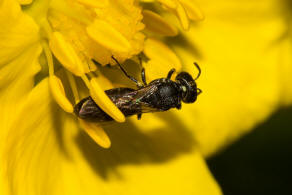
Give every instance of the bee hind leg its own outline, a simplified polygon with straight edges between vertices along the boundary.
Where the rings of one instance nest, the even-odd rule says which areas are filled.
[[[140,114],[137,114],[137,119],[140,120],[142,116],[142,113],[138,113]]]

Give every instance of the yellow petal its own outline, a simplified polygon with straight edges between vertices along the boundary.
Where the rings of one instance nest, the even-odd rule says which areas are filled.
[[[50,194],[74,195],[87,194],[119,194],[130,195],[163,194],[176,195],[182,193],[186,195],[200,194],[217,195],[221,194],[220,190],[210,173],[201,155],[194,145],[194,141],[181,123],[176,120],[168,120],[165,124],[169,126],[146,133],[139,132],[131,123],[116,124],[104,127],[112,140],[112,147],[106,150],[98,147],[94,141],[77,127],[76,120],[72,117],[59,109],[50,96],[48,80],[46,79],[38,85],[33,90],[20,112],[15,113],[15,124],[11,127],[9,136],[6,140],[5,157],[0,159],[1,167],[7,167],[6,180],[10,186],[11,194],[36,195],[44,191]],[[28,116],[27,110],[31,111]]]
[[[71,45],[64,38],[62,34],[58,32],[54,32],[51,37],[49,44],[51,49],[53,53],[63,66],[68,70],[74,74],[78,76],[80,76],[84,75],[84,71],[81,60],[80,59]]]
[[[119,32],[112,26],[108,23],[102,20],[96,19],[93,23],[86,28],[88,35],[95,41],[104,47],[112,51],[117,52],[128,52],[131,48],[131,46],[128,40]]]
[[[143,13],[143,22],[146,26],[146,29],[153,32],[166,36],[175,36],[178,34],[178,30],[168,22],[159,15],[149,10],[145,10],[144,8]]]
[[[16,58],[15,58],[7,63],[1,65],[3,66],[0,71],[0,89],[4,89],[9,88],[9,85],[16,81],[18,79],[26,78],[28,77],[33,80],[33,78],[40,70],[40,66],[38,62],[38,58],[41,52],[41,47],[39,43],[35,43],[28,48]],[[29,84],[30,88],[32,88],[32,83],[28,82],[29,83],[24,82],[23,85]],[[6,93],[2,93],[3,95]]]
[[[38,29],[34,22],[28,17],[22,14],[16,1],[1,1],[0,10],[0,67],[0,105],[1,109],[0,116],[1,120],[0,127],[0,159],[3,159],[4,147],[6,147],[6,136],[9,135],[8,127],[10,126],[13,119],[23,100],[33,87],[35,81],[34,77],[40,69],[38,58],[41,52],[41,47],[39,43],[34,43],[38,36],[34,37]],[[0,170],[0,194],[8,194],[9,185],[7,177],[4,177],[6,169],[1,163]]]
[[[82,120],[79,120],[81,126],[86,133],[98,144],[102,147],[104,148],[108,148],[112,145],[111,144],[110,140],[108,136],[99,124],[87,122]]]
[[[280,80],[282,84],[281,85],[281,98],[280,100],[283,105],[291,105],[292,103],[292,86],[291,88],[292,79],[291,74],[292,76],[292,65],[291,67],[292,61],[292,55],[291,57],[292,45],[290,39],[285,39],[287,40],[284,40],[280,43],[278,43],[280,48],[279,52],[280,58],[280,73],[281,77]]]
[[[100,106],[103,111],[104,111],[115,120],[118,122],[123,122],[125,121],[125,117],[123,114],[109,98],[105,93],[103,89],[101,88],[99,84],[95,78],[92,78],[90,81],[91,86],[90,87],[90,93],[93,99],[97,104],[99,106]]]
[[[275,17],[264,17],[275,11],[274,3],[270,2],[248,2],[242,1],[241,5],[234,3],[227,3],[219,4],[214,1],[206,3],[202,2],[202,8],[208,17],[203,26],[192,28],[183,35],[189,41],[179,44],[175,43],[172,45],[176,53],[180,58],[185,66],[184,69],[190,73],[195,73],[195,69],[191,62],[197,61],[202,69],[202,75],[197,81],[198,87],[204,91],[194,104],[182,105],[182,109],[178,117],[183,120],[188,127],[193,129],[201,151],[207,156],[213,154],[221,148],[231,143],[246,133],[250,131],[258,124],[267,118],[277,108],[280,95],[279,79],[278,75],[279,69],[279,52],[277,47],[272,47],[277,39],[282,36],[285,28],[282,21]],[[221,37],[217,39],[210,39],[210,37]],[[261,17],[253,13],[261,13]],[[213,2],[217,6],[210,6]],[[241,9],[245,5],[247,9]],[[233,10],[227,13],[226,10]]]
[[[28,97],[24,97],[24,103],[16,105],[17,110],[9,111],[13,113],[13,123],[8,128],[4,129],[9,132],[5,138],[5,147],[1,147],[1,168],[5,167],[4,178],[7,182],[9,186],[9,193],[6,195],[19,194],[39,194],[38,190],[45,191],[51,194],[55,194],[55,186],[57,189],[57,184],[53,185],[55,179],[47,175],[60,173],[60,166],[56,166],[54,162],[59,154],[62,153],[59,147],[57,136],[57,131],[61,130],[57,123],[52,122],[60,119],[60,124],[64,124],[64,120],[58,118],[57,105],[54,104],[49,92],[48,80],[46,78],[44,82],[41,83],[41,87],[34,88]],[[54,120],[51,116],[57,117]],[[55,109],[53,112],[53,104]],[[38,170],[34,168],[38,166]]]
[[[39,29],[35,22],[27,15],[21,12],[19,4],[15,1],[7,0],[2,0],[0,4],[0,27],[1,25],[0,32],[0,67],[7,63],[15,58],[27,49],[32,44],[36,42],[39,38],[38,31]],[[6,19],[9,18],[9,20]]]
[[[5,137],[8,133],[7,129],[10,125],[16,111],[33,87],[35,81],[34,77],[40,69],[38,58],[41,52],[41,48],[40,44],[34,44],[29,48],[19,55],[18,57],[6,64],[0,70],[0,105],[1,109],[0,116],[1,120],[0,127],[0,154],[2,157],[2,149],[5,145],[4,141]]]
[[[60,79],[57,77],[53,75],[54,76],[50,76],[49,79],[50,88],[53,96],[55,100],[64,111],[71,113],[73,112],[73,107],[69,100],[67,98],[65,94],[64,88],[62,83]]]

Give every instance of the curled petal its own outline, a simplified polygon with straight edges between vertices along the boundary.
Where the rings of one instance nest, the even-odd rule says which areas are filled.
[[[53,75],[54,76],[50,76],[49,79],[50,88],[53,96],[55,100],[64,111],[71,113],[73,112],[73,107],[69,100],[67,98],[65,94],[64,88],[60,79],[57,77]]]
[[[178,4],[177,9],[176,7],[176,11],[177,17],[178,17],[182,27],[184,30],[188,30],[189,28],[189,19],[185,9],[181,4]]]
[[[50,47],[53,53],[56,57],[61,63],[64,67],[74,74],[78,76],[80,76],[84,75],[84,71],[81,60],[80,59],[77,54],[74,50],[72,46],[65,40],[62,34],[58,32],[54,32],[51,37],[50,42]]]
[[[171,9],[176,9],[178,5],[177,1],[175,0],[156,0],[159,2],[163,5]]]
[[[146,29],[159,34],[166,36],[175,36],[178,34],[178,30],[159,15],[149,10],[143,10],[143,21],[146,26]]]
[[[125,117],[123,114],[109,98],[105,93],[103,89],[100,86],[95,78],[92,78],[90,81],[91,86],[90,87],[90,93],[94,101],[108,114],[115,120],[118,122],[123,122],[125,121]]]
[[[200,21],[204,19],[204,15],[202,11],[193,1],[185,0],[180,0],[181,3],[185,9],[189,18],[192,20],[196,21]]]
[[[105,148],[109,148],[111,146],[111,142],[108,136],[99,124],[87,122],[82,120],[79,120],[81,126],[86,133],[98,144],[102,147]]]
[[[96,19],[93,24],[89,25],[86,30],[87,30],[88,35],[95,41],[106,48],[113,51],[118,52],[128,52],[131,48],[131,46],[128,40],[119,32],[112,26],[108,23],[102,20]]]

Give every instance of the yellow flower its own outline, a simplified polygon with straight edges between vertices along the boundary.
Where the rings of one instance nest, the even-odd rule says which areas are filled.
[[[133,0],[76,0],[0,0],[0,97],[1,117],[0,148],[1,161],[0,194],[184,194],[221,194],[220,190],[206,167],[203,157],[208,156],[235,140],[241,135],[263,120],[278,107],[280,103],[290,104],[292,99],[290,83],[291,79],[290,39],[283,39],[280,43],[279,38],[290,33],[286,26],[291,26],[289,15],[283,16],[278,8],[279,4],[277,0],[243,1],[234,2],[229,0],[211,1],[197,0],[207,16],[205,22],[192,24],[189,20],[202,20],[203,16],[200,10],[191,0],[144,0],[139,3]],[[181,111],[174,110],[163,113],[143,115],[140,122],[134,116],[125,123],[115,123],[104,127],[78,120],[72,113],[73,105],[82,98],[91,94],[98,105],[118,122],[122,122],[126,119],[105,95],[103,90],[123,85],[134,87],[122,74],[118,69],[98,66],[92,63],[92,59],[103,65],[116,63],[110,58],[113,54],[121,63],[128,59],[136,61],[136,56],[142,51],[149,60],[143,62],[148,81],[165,76],[172,67],[195,74],[194,61],[198,61],[203,71],[198,83],[204,92],[195,104],[183,106]],[[124,67],[131,72],[139,72],[140,66],[128,60]]]
[[[74,104],[90,94],[99,106],[108,114],[118,122],[124,122],[124,116],[104,93],[105,89],[116,87],[124,78],[119,71],[113,68],[104,68],[93,63],[92,59],[102,65],[113,64],[112,55],[122,63],[127,59],[135,60],[135,56],[142,51],[149,60],[144,63],[149,80],[165,75],[173,67],[181,69],[180,59],[161,41],[161,37],[178,35],[179,30],[164,18],[176,16],[183,30],[189,29],[189,19],[203,19],[199,9],[187,0],[178,1],[166,0],[142,4],[150,10],[143,9],[135,0],[120,1],[108,0],[34,0],[2,0],[0,4],[0,29],[1,61],[0,79],[1,130],[0,137],[1,173],[0,184],[1,194],[136,194],[221,194],[220,190],[208,170],[200,152],[197,148],[190,129],[186,129],[184,122],[180,122],[173,113],[143,116],[142,122],[131,119],[126,123],[118,123],[102,128],[96,124],[79,121],[72,113]],[[142,123],[147,129],[139,128]],[[126,66],[132,70],[131,63]]]

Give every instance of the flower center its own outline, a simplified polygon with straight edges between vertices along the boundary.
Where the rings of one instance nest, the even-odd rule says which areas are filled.
[[[75,104],[80,101],[78,86],[75,80],[76,76],[80,78],[88,89],[90,95],[100,108],[115,120],[119,122],[125,122],[125,117],[123,114],[108,97],[98,81],[103,80],[107,80],[100,72],[98,68],[93,62],[92,59],[102,65],[111,64],[115,64],[112,58],[113,55],[118,61],[122,62],[140,53],[144,50],[145,55],[150,59],[146,66],[150,67],[154,64],[160,64],[168,70],[170,64],[179,70],[181,66],[179,59],[166,45],[155,39],[149,38],[144,45],[145,35],[152,36],[147,32],[156,33],[163,36],[174,36],[178,34],[177,28],[170,24],[161,16],[150,10],[143,10],[136,0],[34,0],[31,4],[24,7],[24,11],[33,17],[40,27],[41,41],[49,69],[49,82],[51,91],[55,100],[65,112],[73,113],[73,106],[66,96],[64,88],[61,79],[55,73],[55,65],[58,61],[65,69],[67,79],[74,97]],[[172,13],[178,18],[183,29],[189,29],[189,19],[196,20],[201,20],[203,17],[199,9],[187,0],[158,0],[161,6]],[[106,134],[95,124],[91,124],[83,121],[79,123],[91,137],[103,147],[110,147],[110,142]],[[146,24],[146,32],[142,31]],[[23,1],[27,5],[30,1]],[[92,132],[99,132],[99,136]],[[155,75],[150,71],[150,75]]]

